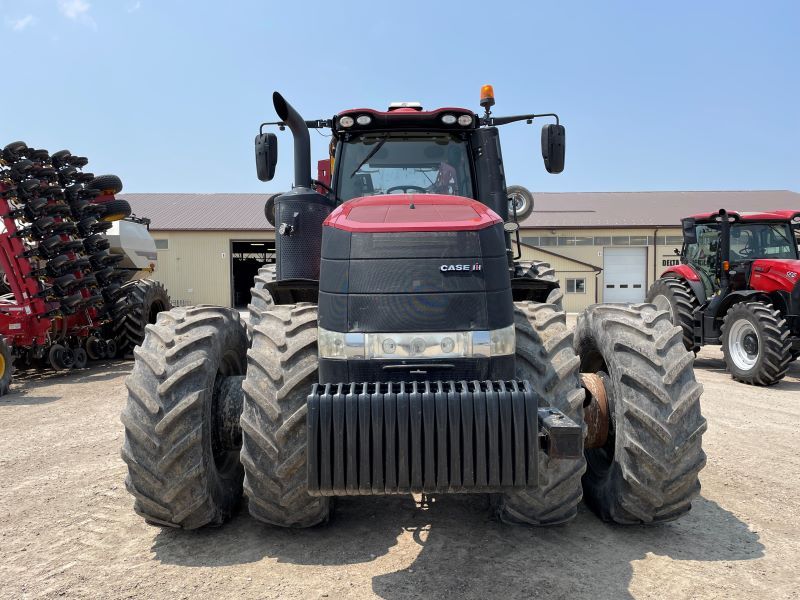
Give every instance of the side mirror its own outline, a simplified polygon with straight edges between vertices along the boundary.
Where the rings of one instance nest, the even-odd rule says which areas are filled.
[[[277,136],[273,133],[264,133],[256,136],[255,141],[255,154],[258,180],[265,182],[270,181],[274,176],[275,169],[277,161]]]
[[[682,231],[685,244],[696,244],[698,240],[697,239],[694,219],[683,219],[682,222]]]
[[[550,124],[543,126],[541,135],[542,153],[546,170],[552,174],[557,174],[562,172],[564,168],[565,156],[565,128],[561,125]]]

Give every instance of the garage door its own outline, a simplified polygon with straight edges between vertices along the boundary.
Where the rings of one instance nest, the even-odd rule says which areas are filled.
[[[628,247],[626,248],[604,248],[604,273],[603,302],[643,302],[646,294],[646,271],[647,247]]]

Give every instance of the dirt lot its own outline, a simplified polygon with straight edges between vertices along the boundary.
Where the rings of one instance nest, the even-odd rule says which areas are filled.
[[[765,390],[732,383],[724,372],[719,351],[706,348],[697,360],[698,376],[705,386],[703,408],[710,425],[704,440],[709,463],[701,475],[704,490],[688,517],[669,525],[646,528],[623,528],[602,524],[585,507],[570,525],[548,529],[501,525],[487,518],[487,502],[481,497],[439,497],[423,508],[411,498],[343,499],[332,522],[327,528],[302,531],[276,530],[253,521],[244,510],[222,529],[193,532],[163,531],[146,525],[132,512],[132,501],[124,487],[125,466],[118,455],[124,433],[118,417],[126,397],[123,382],[130,363],[112,363],[79,373],[17,380],[10,395],[0,399],[0,597],[183,598],[225,597],[284,598],[352,597],[411,598],[445,597],[472,598],[794,598],[800,596],[800,432],[800,363],[794,363],[785,382]]]

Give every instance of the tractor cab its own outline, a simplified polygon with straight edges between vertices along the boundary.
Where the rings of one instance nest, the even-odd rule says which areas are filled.
[[[719,213],[709,213],[696,215],[683,221],[685,237],[682,254],[683,262],[694,271],[702,283],[705,296],[709,298],[720,290],[724,269],[728,277],[728,286],[731,291],[752,289],[759,279],[769,279],[772,284],[761,284],[769,291],[782,289],[791,292],[796,279],[785,274],[800,271],[798,248],[798,232],[800,228],[800,213],[793,211],[774,211],[763,213],[749,213],[727,212],[727,220],[721,219]]]

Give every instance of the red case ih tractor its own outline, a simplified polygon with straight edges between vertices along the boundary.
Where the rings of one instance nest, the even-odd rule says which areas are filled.
[[[721,345],[727,367],[735,380],[754,385],[772,385],[784,378],[789,364],[800,355],[800,257],[798,253],[800,212],[795,210],[779,210],[761,213],[739,213],[722,209],[717,212],[696,215],[683,220],[684,245],[681,254],[681,264],[668,268],[649,290],[647,300],[670,312],[673,322],[682,328],[685,347],[696,352],[702,345]]]
[[[187,528],[223,524],[245,493],[251,516],[281,527],[309,527],[329,520],[335,496],[422,493],[489,493],[498,518],[543,526],[573,519],[583,495],[603,519],[630,524],[668,521],[686,513],[699,490],[698,473],[706,461],[700,442],[705,427],[691,358],[668,314],[649,305],[595,305],[581,315],[574,336],[568,327],[553,269],[542,263],[520,263],[511,237],[519,229],[509,210],[497,125],[552,116],[557,122],[542,128],[542,147],[546,170],[557,174],[564,168],[564,130],[555,115],[492,116],[493,93],[488,85],[482,92],[483,116],[459,107],[425,111],[416,103],[393,104],[388,110],[346,110],[329,119],[305,121],[278,92],[272,96],[280,127],[289,127],[294,137],[295,187],[267,202],[266,215],[276,228],[276,264],[262,268],[252,293],[250,336],[235,310],[205,306],[172,309],[149,327],[129,379],[122,456],[128,466],[127,488],[135,498],[134,508],[149,524]],[[309,128],[329,128],[333,135],[330,181],[312,180]],[[278,137],[262,128],[256,139],[257,173],[264,182],[274,177]]]
[[[113,196],[123,188],[120,179],[114,175],[96,176],[82,170],[88,161],[65,150],[50,155],[47,150],[30,148],[23,141],[6,145],[0,154],[0,266],[6,288],[0,298],[0,396],[8,391],[13,369],[11,364],[26,367],[47,363],[57,370],[85,367],[88,359],[111,357],[128,350],[144,337],[144,324],[153,308],[167,309],[171,306],[163,286],[151,280],[134,280],[142,269],[124,253],[115,253],[106,233],[113,228],[117,240],[124,238],[121,223],[134,229],[147,227],[141,220],[132,221],[130,204]],[[138,341],[129,335],[138,322],[140,331]]]

